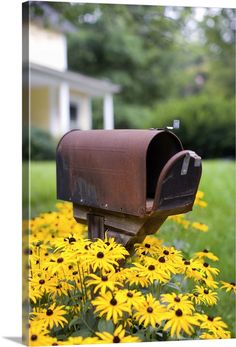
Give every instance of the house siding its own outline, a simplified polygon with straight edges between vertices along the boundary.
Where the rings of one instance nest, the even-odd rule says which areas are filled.
[[[36,88],[32,88],[31,91],[31,102],[30,106],[31,126],[36,127],[49,131],[49,111],[50,113],[49,104],[49,92],[47,87],[40,87]]]

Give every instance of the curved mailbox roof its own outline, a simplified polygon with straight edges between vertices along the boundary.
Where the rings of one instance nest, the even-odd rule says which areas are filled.
[[[164,158],[169,148],[172,148],[172,155],[182,150],[182,145],[178,137],[169,131],[163,130],[90,130],[86,131],[74,130],[64,135],[58,145],[56,158],[57,164],[57,195],[58,199],[69,201],[79,205],[85,206],[139,216],[145,215],[147,203],[147,183],[149,179],[146,175],[151,175],[148,171],[154,172],[157,176],[161,173],[156,170],[160,162],[164,165],[169,158]],[[147,155],[151,158],[148,165]],[[152,178],[156,183],[158,178]],[[159,144],[159,138],[162,139]]]

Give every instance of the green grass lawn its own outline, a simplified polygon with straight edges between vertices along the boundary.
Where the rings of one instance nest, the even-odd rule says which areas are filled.
[[[178,247],[182,247],[188,251],[190,255],[194,252],[207,248],[217,255],[221,259],[217,265],[220,269],[219,279],[225,280],[231,282],[235,282],[235,163],[232,161],[220,160],[213,160],[203,162],[203,172],[200,187],[205,193],[205,199],[208,203],[207,208],[194,207],[194,211],[188,214],[188,218],[205,223],[209,226],[209,230],[206,234],[196,231],[186,231],[176,226],[175,222],[167,221],[162,227],[160,233],[160,237],[169,243],[173,243]],[[33,162],[31,165],[31,207],[32,217],[40,213],[54,209],[56,201],[56,181],[55,164],[52,162]],[[211,315],[222,315],[233,332],[235,321],[235,296],[223,293],[220,296],[222,302],[211,310]],[[23,200],[26,204],[27,198],[23,193]],[[234,329],[234,336],[236,335]]]

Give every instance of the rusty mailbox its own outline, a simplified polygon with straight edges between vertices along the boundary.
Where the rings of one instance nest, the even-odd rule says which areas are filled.
[[[184,150],[180,140],[175,134],[167,129],[152,129],[148,130],[89,130],[85,131],[73,130],[64,135],[58,145],[56,157],[57,169],[57,199],[73,202],[74,218],[81,223],[88,223],[90,239],[104,238],[104,230],[111,236],[124,245],[130,250],[135,242],[142,242],[146,235],[155,233],[168,216],[188,212],[192,209],[201,174],[201,159],[194,151]]]

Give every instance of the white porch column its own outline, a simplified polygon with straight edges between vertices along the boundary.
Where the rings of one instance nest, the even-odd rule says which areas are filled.
[[[49,129],[50,133],[54,136],[56,136],[60,135],[60,130],[58,122],[58,116],[57,112],[58,106],[58,94],[57,87],[55,86],[49,86],[48,93],[49,91]]]
[[[79,111],[78,124],[80,129],[83,130],[90,130],[92,127],[92,116],[91,103],[91,99],[86,95],[82,96],[81,95],[79,102]]]
[[[109,94],[109,93],[104,96],[103,107],[103,125],[104,129],[108,130],[109,129],[114,129],[114,118],[113,103],[113,99],[112,94]]]
[[[66,82],[62,82],[59,87],[59,114],[60,130],[61,134],[63,134],[70,130],[70,124],[69,105],[70,100],[69,95],[69,88],[67,83]]]

